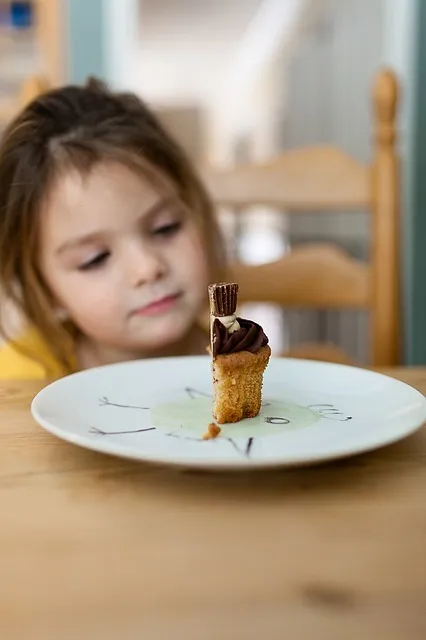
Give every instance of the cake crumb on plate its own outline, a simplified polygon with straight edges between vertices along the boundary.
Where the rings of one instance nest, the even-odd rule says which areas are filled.
[[[221,428],[217,425],[215,423],[209,423],[208,428],[207,432],[203,435],[203,440],[208,440],[216,438],[220,433],[221,432]]]

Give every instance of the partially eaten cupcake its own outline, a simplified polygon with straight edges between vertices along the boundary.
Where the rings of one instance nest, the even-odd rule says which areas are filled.
[[[259,414],[262,400],[263,375],[270,359],[271,351],[267,338],[261,326],[252,321],[236,317],[238,290],[238,283],[220,283],[209,286],[210,311],[211,316],[210,331],[210,348],[212,357],[213,379],[213,416],[217,423],[234,423],[246,418],[253,418]]]

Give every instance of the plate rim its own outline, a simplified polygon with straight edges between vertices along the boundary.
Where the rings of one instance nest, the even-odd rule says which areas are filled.
[[[414,434],[424,426],[426,421],[426,396],[411,385],[387,374],[356,366],[295,358],[271,357],[271,361],[290,362],[316,367],[337,368],[355,371],[385,378],[410,390],[422,403],[422,417],[414,421],[412,425],[401,432],[382,439],[377,443],[367,443],[356,447],[349,446],[336,453],[323,452],[313,455],[301,455],[288,458],[281,456],[260,460],[235,459],[231,460],[218,459],[206,460],[183,456],[172,458],[154,454],[144,455],[142,450],[138,450],[116,442],[101,440],[97,442],[89,437],[66,431],[45,419],[39,410],[39,405],[44,396],[52,392],[52,388],[64,384],[68,384],[70,378],[96,375],[96,371],[142,365],[147,366],[153,362],[188,359],[210,361],[209,356],[200,355],[142,359],[105,365],[76,372],[50,382],[35,394],[31,402],[30,411],[33,418],[41,428],[59,439],[87,450],[133,461],[178,468],[206,469],[212,471],[229,471],[300,467],[311,466],[344,459],[374,451],[392,445]]]

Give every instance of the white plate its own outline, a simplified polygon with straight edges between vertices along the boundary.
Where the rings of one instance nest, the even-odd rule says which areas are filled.
[[[370,371],[332,364],[290,359],[271,359],[264,378],[263,406],[258,417],[232,425],[223,425],[219,438],[205,441],[202,437],[211,421],[211,379],[209,358],[204,356],[146,360],[96,368],[65,377],[44,388],[33,400],[31,409],[34,417],[41,426],[60,438],[89,449],[128,458],[187,467],[227,469],[303,465],[339,458],[371,450],[396,441],[416,431],[426,419],[426,401],[423,395],[406,384]]]

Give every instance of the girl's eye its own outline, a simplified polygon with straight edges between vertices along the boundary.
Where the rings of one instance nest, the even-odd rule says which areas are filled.
[[[171,236],[178,232],[182,226],[182,221],[174,221],[176,222],[169,223],[158,227],[153,229],[153,235],[166,237]]]
[[[104,264],[110,256],[110,252],[106,251],[100,253],[90,260],[80,265],[78,268],[80,271],[84,271],[93,269],[98,268]]]

